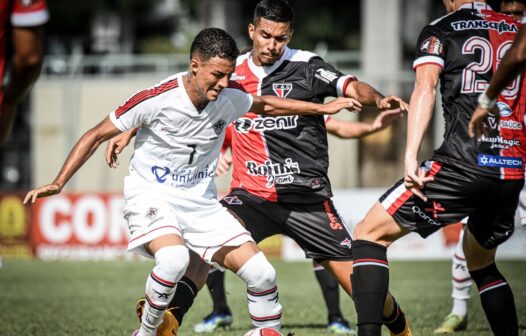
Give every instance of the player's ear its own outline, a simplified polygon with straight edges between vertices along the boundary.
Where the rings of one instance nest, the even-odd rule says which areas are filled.
[[[251,22],[248,26],[248,33],[251,40],[254,40],[254,37],[256,28],[254,24],[252,23]]]
[[[190,61],[190,70],[193,76],[197,76],[196,75],[199,69],[200,65],[200,64],[199,60],[194,57],[192,57],[192,59]]]

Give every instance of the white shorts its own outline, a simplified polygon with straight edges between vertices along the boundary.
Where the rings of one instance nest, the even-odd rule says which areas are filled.
[[[253,240],[250,234],[232,214],[215,199],[200,199],[193,202],[188,198],[172,197],[170,201],[149,189],[129,197],[125,197],[124,217],[127,221],[131,235],[127,250],[151,258],[152,258],[143,245],[163,235],[175,234],[183,238],[185,245],[201,256],[204,261],[211,264],[213,255],[223,246],[238,246]]]

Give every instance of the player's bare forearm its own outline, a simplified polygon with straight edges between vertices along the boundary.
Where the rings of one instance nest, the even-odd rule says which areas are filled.
[[[496,99],[502,90],[516,77],[526,68],[526,24],[522,24],[512,46],[505,55],[496,72],[485,94],[491,99]]]
[[[334,114],[343,109],[358,110],[362,107],[356,101],[348,98],[338,98],[329,102],[324,104],[320,104],[307,101],[302,101],[282,98],[274,96],[254,96],[253,104],[250,110],[255,113],[269,115],[269,116],[292,115],[313,115]]]
[[[359,101],[362,105],[369,106],[377,106],[378,104],[384,97],[383,95],[367,83],[359,81],[352,81],[347,87],[345,91],[345,96],[348,97],[353,98]]]
[[[14,28],[12,33],[13,55],[12,63],[8,77],[7,85],[5,87],[5,99],[8,104],[16,104],[24,95],[39,76],[41,69],[43,57],[43,32],[42,27],[31,27],[29,28]]]
[[[342,139],[356,139],[364,137],[372,133],[373,131],[372,126],[373,125],[361,122],[346,121],[331,119],[326,122],[326,126],[327,132]]]

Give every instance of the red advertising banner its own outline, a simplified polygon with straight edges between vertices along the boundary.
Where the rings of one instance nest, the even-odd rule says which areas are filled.
[[[5,257],[27,258],[32,257],[33,253],[31,248],[30,239],[30,215],[29,208],[23,205],[23,194],[0,194],[0,254]]]
[[[40,199],[32,208],[32,232],[31,236],[37,258],[45,260],[68,259],[82,260],[86,259],[93,260],[123,258],[128,258],[132,255],[125,252],[129,237],[127,225],[123,217],[123,199],[121,194],[95,193],[83,193],[81,194],[63,194],[48,198]]]

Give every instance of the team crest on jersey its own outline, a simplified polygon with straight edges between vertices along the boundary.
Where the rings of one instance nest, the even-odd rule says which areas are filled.
[[[218,120],[213,126],[213,128],[216,134],[218,135],[222,132],[225,127],[226,122],[223,120]]]
[[[228,196],[224,198],[225,202],[231,205],[241,205],[244,203],[236,196]]]
[[[293,87],[291,83],[273,83],[272,87],[275,94],[280,97],[282,98],[286,98],[290,93],[291,92]]]
[[[443,45],[441,41],[436,37],[432,36],[423,41],[420,47],[420,51],[429,54],[437,55],[441,55],[443,51]]]

